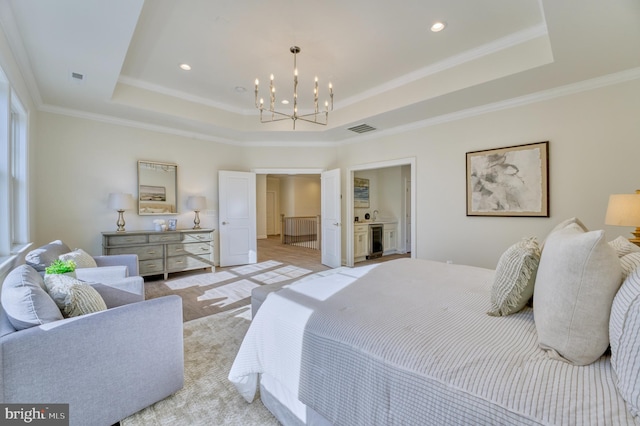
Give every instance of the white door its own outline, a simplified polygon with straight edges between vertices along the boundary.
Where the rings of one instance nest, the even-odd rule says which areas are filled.
[[[256,206],[256,173],[247,172],[219,171],[219,215],[220,267],[256,263],[257,259]]]
[[[341,267],[341,198],[340,169],[335,169],[325,172],[321,174],[321,206],[322,236],[322,264],[334,268]]]
[[[412,225],[411,208],[411,181],[406,179],[405,184],[405,242],[405,251],[409,254],[411,251],[411,229]]]

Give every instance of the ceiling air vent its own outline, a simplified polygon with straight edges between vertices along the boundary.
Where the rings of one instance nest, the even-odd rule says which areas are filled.
[[[85,78],[84,74],[76,72],[70,72],[70,75],[71,81],[79,84],[84,83]]]
[[[347,129],[349,130],[358,133],[364,133],[375,130],[377,129],[367,124],[362,124]]]

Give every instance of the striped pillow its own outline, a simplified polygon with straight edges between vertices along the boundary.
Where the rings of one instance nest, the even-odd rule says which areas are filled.
[[[106,310],[107,308],[106,304],[99,293],[93,287],[70,276],[61,274],[49,274],[45,276],[45,285],[49,294],[61,311],[64,317],[73,317]]]
[[[492,316],[504,316],[515,313],[523,309],[533,294],[535,279],[540,257],[540,251],[536,237],[524,239],[508,248],[499,259],[496,269],[494,281],[491,291],[491,308],[488,314]]]
[[[620,262],[622,267],[624,279],[640,266],[640,252],[633,252],[635,253],[630,253],[620,258]]]
[[[609,245],[614,248],[619,258],[621,258],[626,255],[635,252],[640,252],[640,247],[631,242],[625,237],[620,236],[615,239],[609,242]]]
[[[635,269],[627,278],[618,292],[613,301],[609,327],[611,350],[611,363],[617,378],[616,384],[619,391],[626,402],[631,413],[635,416],[640,416],[640,359],[638,355],[640,351],[640,269]]]

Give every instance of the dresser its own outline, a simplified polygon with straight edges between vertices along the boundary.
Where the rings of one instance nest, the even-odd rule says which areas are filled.
[[[104,255],[126,254],[137,254],[139,262],[139,274],[142,276],[163,274],[166,280],[169,273],[205,268],[210,268],[214,272],[214,250],[213,229],[187,229],[172,231],[137,231],[115,232],[102,232],[103,241],[102,250]]]

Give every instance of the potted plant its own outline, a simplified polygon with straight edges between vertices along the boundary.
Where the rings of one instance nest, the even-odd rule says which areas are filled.
[[[64,260],[58,259],[54,261],[47,267],[45,269],[46,274],[67,274],[75,277],[75,273],[76,265],[73,260]]]

